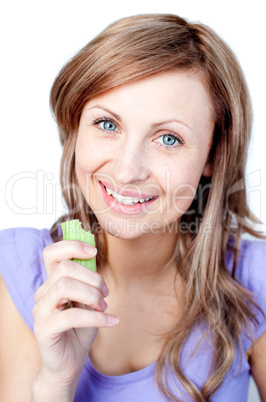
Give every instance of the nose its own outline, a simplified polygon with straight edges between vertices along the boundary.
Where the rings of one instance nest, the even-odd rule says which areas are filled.
[[[112,171],[116,182],[122,184],[126,184],[145,180],[149,177],[150,173],[148,163],[148,152],[145,145],[140,141],[138,140],[136,136],[132,136],[131,138],[127,138],[121,146],[117,150],[117,151],[113,157],[113,166]]]

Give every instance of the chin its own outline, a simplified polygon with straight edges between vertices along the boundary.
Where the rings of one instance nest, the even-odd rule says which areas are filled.
[[[138,220],[132,219],[118,220],[120,219],[114,220],[105,218],[99,220],[102,230],[106,233],[114,237],[127,240],[133,240],[144,236],[153,232],[150,226],[147,222],[143,223],[139,222]]]

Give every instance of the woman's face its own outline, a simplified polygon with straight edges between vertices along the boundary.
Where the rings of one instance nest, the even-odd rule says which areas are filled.
[[[211,166],[207,161],[212,142],[214,123],[212,105],[202,74],[183,70],[176,70],[166,73],[162,73],[114,88],[94,98],[85,105],[81,116],[76,146],[76,173],[79,184],[88,203],[105,231],[110,234],[123,238],[134,238],[150,233],[163,233],[170,230],[172,226],[188,209],[195,195],[201,176],[211,176]]]

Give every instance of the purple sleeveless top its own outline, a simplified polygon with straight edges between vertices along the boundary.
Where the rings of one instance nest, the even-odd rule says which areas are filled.
[[[0,270],[12,298],[17,308],[27,325],[32,331],[33,325],[32,309],[34,304],[34,294],[36,290],[47,278],[42,256],[43,248],[52,242],[48,229],[39,230],[30,228],[16,228],[0,231]],[[103,375],[94,368],[89,357],[84,366],[78,385],[75,397],[75,402],[82,402],[87,400],[91,402],[157,402],[166,400],[157,389],[154,378],[155,362],[141,370],[120,376],[109,376]],[[266,315],[266,242],[258,241],[242,240],[241,252],[237,268],[237,276],[244,286],[254,293],[256,301]],[[210,368],[211,356],[211,348],[210,337],[203,340],[194,355],[190,355],[202,334],[203,328],[196,327],[190,335],[183,350],[181,362],[185,374],[200,388],[206,380]],[[237,349],[234,361],[222,385],[210,400],[215,401],[223,401],[245,402],[247,399],[250,370],[248,363],[244,355],[242,366],[240,353]],[[167,380],[170,387],[182,401],[191,401],[190,397],[186,394],[180,383],[170,375]],[[259,324],[254,331],[254,338],[257,339],[266,329],[266,317],[258,313]],[[243,333],[242,338],[243,353],[248,349],[252,342]],[[227,255],[226,259],[229,269],[232,265],[232,255]],[[174,383],[179,391],[172,387]]]

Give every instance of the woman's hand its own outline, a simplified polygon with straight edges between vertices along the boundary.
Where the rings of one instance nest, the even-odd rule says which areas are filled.
[[[62,392],[68,392],[74,395],[78,380],[99,327],[112,327],[118,323],[118,317],[104,313],[107,307],[104,297],[109,293],[103,278],[98,273],[94,272],[71,260],[73,258],[85,259],[94,258],[97,249],[79,241],[70,241],[66,240],[46,246],[43,253],[45,266],[47,271],[47,279],[37,291],[35,295],[36,304],[33,310],[34,324],[34,332],[42,361],[41,370],[34,383],[44,383],[56,385],[58,389],[62,388]],[[67,303],[71,300],[71,308],[67,308]]]

